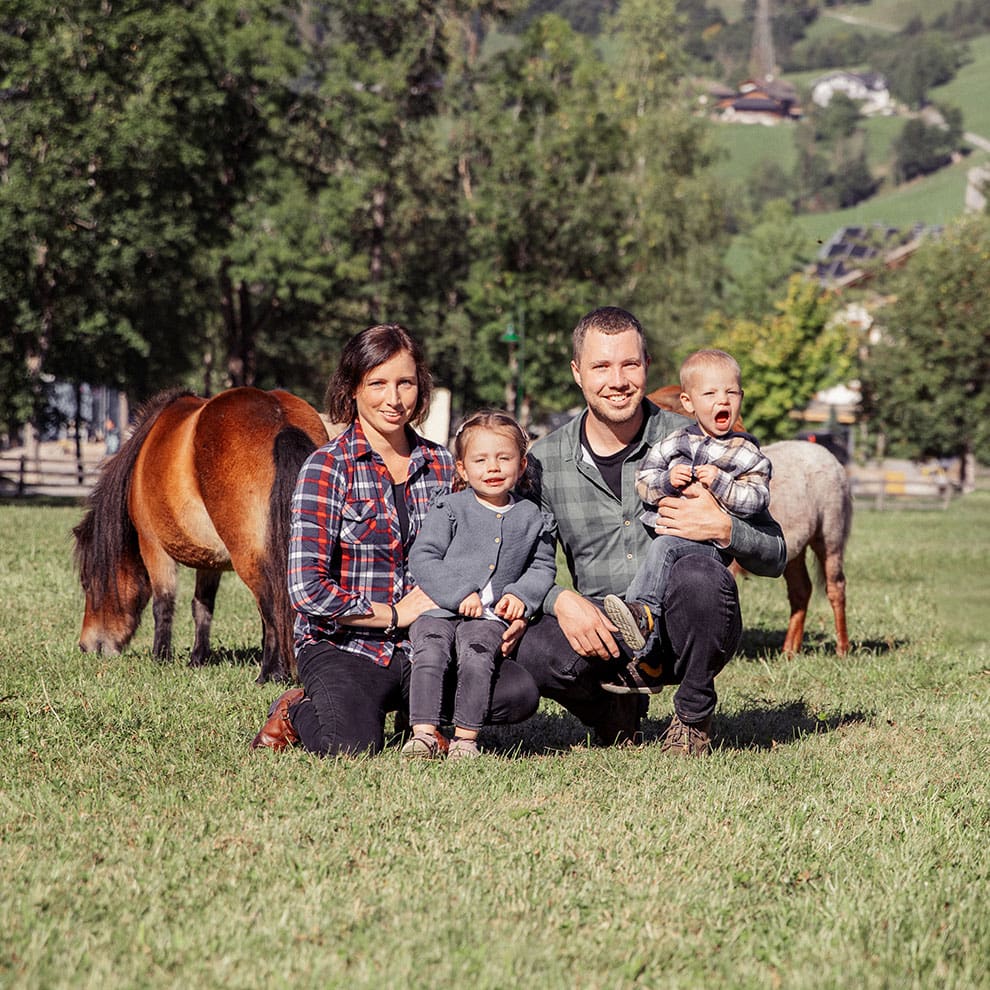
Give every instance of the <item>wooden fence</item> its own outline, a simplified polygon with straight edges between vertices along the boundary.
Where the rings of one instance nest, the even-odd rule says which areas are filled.
[[[89,493],[99,477],[103,456],[87,450],[81,453],[66,452],[57,445],[44,444],[38,454],[32,454],[21,448],[0,453],[0,493],[10,496],[21,497],[36,495],[71,497],[84,497]]]
[[[950,477],[944,468],[936,462],[917,463],[904,460],[886,460],[878,464],[858,465],[851,466],[849,472],[853,497],[879,510],[897,507],[928,508],[947,508],[953,496],[958,494],[958,486]]]

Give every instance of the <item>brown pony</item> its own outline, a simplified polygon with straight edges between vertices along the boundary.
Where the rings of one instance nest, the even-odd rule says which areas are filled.
[[[849,480],[845,470],[836,458],[822,446],[804,441],[781,441],[762,448],[774,468],[770,488],[770,511],[783,530],[787,552],[787,562],[784,573],[791,613],[783,647],[783,653],[793,654],[801,650],[807,611],[812,592],[812,585],[806,562],[808,546],[813,549],[834,615],[838,655],[845,655],[849,647],[846,619],[844,552],[851,526],[852,502]],[[688,416],[679,399],[680,386],[670,385],[652,392],[648,398],[662,408]],[[733,429],[743,430],[742,421],[737,421]],[[742,573],[737,565],[732,565],[735,574]]]
[[[74,529],[75,557],[85,595],[85,610],[79,644],[82,651],[117,654],[131,641],[149,598],[153,600],[154,656],[170,657],[178,563],[197,570],[192,608],[196,633],[189,666],[206,664],[215,599],[222,573],[233,569],[254,594],[262,620],[263,652],[258,682],[292,679],[295,669],[292,641],[292,613],[287,590],[289,505],[298,471],[305,457],[328,438],[323,422],[311,406],[287,392],[235,387],[207,400],[177,389],[160,393],[141,408],[133,431],[118,453],[106,462],[81,522]]]

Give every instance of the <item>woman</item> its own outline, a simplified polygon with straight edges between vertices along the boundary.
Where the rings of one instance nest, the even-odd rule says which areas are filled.
[[[312,454],[302,467],[293,499],[289,557],[289,591],[296,613],[296,652],[301,689],[291,689],[277,699],[251,747],[281,750],[297,742],[319,756],[381,751],[386,712],[407,708],[410,650],[407,627],[435,603],[411,582],[406,558],[433,496],[451,491],[455,464],[446,449],[417,435],[409,425],[420,422],[428,408],[432,382],[418,345],[401,325],[389,324],[370,327],[349,340],[327,388],[327,414],[331,421],[351,423],[345,432]],[[540,699],[534,680],[519,665],[505,659],[494,684],[486,722],[492,724],[520,722],[534,713]]]

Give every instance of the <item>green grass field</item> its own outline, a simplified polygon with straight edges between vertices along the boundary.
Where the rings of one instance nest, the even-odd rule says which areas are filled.
[[[985,35],[968,41],[971,61],[962,67],[951,82],[932,90],[931,97],[934,102],[957,106],[962,110],[965,129],[990,140],[990,56],[990,35]]]
[[[222,663],[196,672],[185,667],[192,621],[177,622],[178,660],[163,665],[149,657],[150,614],[133,648],[121,657],[82,656],[75,647],[82,602],[70,564],[69,530],[81,514],[74,508],[0,504],[0,857],[5,895],[0,901],[0,987],[423,987],[459,984],[484,988],[987,987],[990,946],[986,837],[990,819],[990,631],[987,618],[990,491],[983,490],[941,511],[857,511],[847,561],[852,655],[835,656],[827,605],[815,598],[806,652],[788,661],[777,654],[787,616],[783,583],[751,578],[741,586],[747,627],[742,652],[720,677],[715,754],[700,762],[664,759],[656,742],[671,712],[669,692],[653,700],[642,748],[588,749],[581,725],[550,702],[527,724],[482,735],[491,755],[468,765],[404,764],[393,749],[374,759],[319,761],[299,752],[250,754],[248,744],[277,688],[254,685],[258,624],[247,590],[231,577],[222,586],[214,632]],[[187,615],[191,583],[186,574],[179,609]]]

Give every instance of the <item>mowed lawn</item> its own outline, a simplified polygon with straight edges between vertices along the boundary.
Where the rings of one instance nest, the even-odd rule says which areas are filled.
[[[247,746],[278,688],[254,685],[259,627],[249,595],[234,578],[224,579],[214,627],[221,663],[195,672],[184,665],[191,639],[188,574],[184,577],[174,663],[150,658],[150,612],[131,649],[119,658],[81,655],[76,647],[82,600],[71,565],[70,527],[81,517],[78,508],[0,504],[0,955],[0,987],[484,987],[618,988],[989,987],[990,625],[990,491],[985,488],[942,511],[857,509],[847,560],[851,655],[836,657],[827,602],[815,597],[806,650],[791,660],[778,655],[787,613],[783,583],[751,578],[741,585],[747,628],[742,652],[720,677],[715,753],[705,761],[670,760],[657,745],[671,712],[670,692],[653,699],[641,748],[589,748],[580,724],[550,702],[529,723],[483,735],[489,755],[468,765],[404,764],[394,749],[376,758],[319,761],[299,752],[251,754]]]

